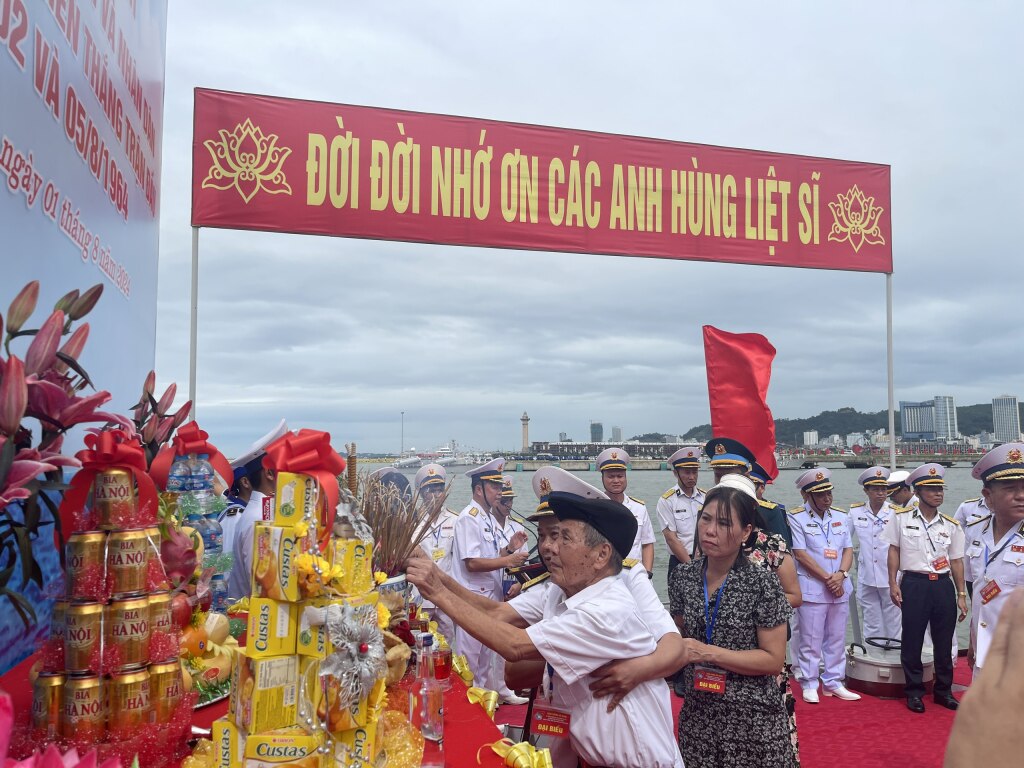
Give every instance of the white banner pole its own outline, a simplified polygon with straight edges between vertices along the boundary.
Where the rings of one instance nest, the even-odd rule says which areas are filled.
[[[192,404],[189,420],[195,420],[197,408],[196,401],[197,351],[197,318],[198,296],[199,246],[199,227],[192,227],[192,262],[190,308],[190,346],[189,369],[189,398]]]
[[[893,314],[892,291],[892,273],[886,273],[887,363],[888,397],[889,462],[891,471],[896,469],[896,449],[895,426],[894,395],[894,364],[893,341]]]

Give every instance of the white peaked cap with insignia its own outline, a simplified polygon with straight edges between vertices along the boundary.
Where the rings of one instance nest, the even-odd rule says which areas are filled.
[[[549,505],[549,500],[552,493],[558,493],[564,496],[573,496],[583,499],[609,499],[606,494],[569,472],[558,467],[550,466],[545,466],[535,472],[532,482],[533,491],[540,502],[535,513],[528,518],[534,520],[554,514]]]
[[[630,461],[630,457],[623,449],[615,447],[606,449],[597,456],[596,462],[598,471],[615,470],[624,470],[628,469]]]
[[[899,488],[907,485],[907,480],[909,476],[909,472],[902,470],[891,471],[888,477],[887,484],[891,492]]]
[[[972,470],[972,477],[983,482],[1024,479],[1024,443],[1012,442],[1003,444],[991,450],[979,460]]]
[[[880,466],[872,466],[862,472],[858,477],[857,482],[863,486],[887,486],[889,483],[890,472],[886,467]]]
[[[498,483],[503,483],[503,472],[505,460],[500,457],[492,460],[470,470],[465,473],[467,477]]]
[[[435,463],[430,463],[421,467],[417,472],[414,479],[414,484],[417,489],[421,489],[428,486],[439,486],[443,488],[447,482],[446,472],[443,466]]]
[[[925,486],[944,486],[944,475],[945,469],[942,465],[935,463],[926,463],[915,469],[911,472],[907,479],[907,483],[912,487]]]
[[[261,458],[265,455],[267,446],[283,436],[288,432],[286,420],[282,419],[276,427],[252,444],[248,450],[229,463],[234,472],[235,480],[239,479],[239,470],[243,470],[242,474],[246,474],[244,470],[254,461]]]
[[[714,486],[711,490],[718,488],[731,488],[743,492],[751,498],[757,500],[755,485],[753,481],[745,475],[734,473],[723,476],[719,483]]]
[[[685,467],[699,466],[702,450],[701,446],[688,446],[679,449],[668,458],[668,462],[673,469]]]
[[[798,477],[795,482],[796,487],[802,491],[808,493],[815,493],[833,490],[833,485],[831,482],[831,471],[827,468],[820,467],[807,470]]]
[[[514,498],[516,495],[514,490],[512,477],[508,475],[503,475],[501,496],[504,498]]]

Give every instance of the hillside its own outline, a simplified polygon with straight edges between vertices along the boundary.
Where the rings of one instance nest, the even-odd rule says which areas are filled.
[[[816,416],[800,419],[775,419],[777,442],[795,445],[802,444],[803,432],[817,430],[822,439],[831,434],[847,435],[851,433],[888,428],[887,410],[862,414],[854,408],[844,407],[834,411],[825,411]],[[964,435],[976,435],[983,431],[991,432],[993,428],[991,403],[956,407],[959,432]],[[684,438],[704,441],[711,437],[711,424],[704,424],[692,428],[684,434]],[[900,429],[900,411],[896,410],[895,423],[897,435]]]

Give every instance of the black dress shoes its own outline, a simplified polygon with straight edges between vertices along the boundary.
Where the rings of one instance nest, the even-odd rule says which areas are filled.
[[[925,708],[924,703],[920,697],[908,697],[906,704],[909,710],[916,713],[925,713]]]
[[[935,703],[948,709],[953,710],[957,710],[959,705],[958,701],[951,695],[947,695],[943,696],[936,696],[934,699]]]

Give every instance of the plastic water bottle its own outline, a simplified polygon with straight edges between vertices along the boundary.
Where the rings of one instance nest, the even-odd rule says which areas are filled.
[[[213,490],[213,469],[207,454],[197,455],[193,454],[189,458],[189,464],[191,472],[191,481],[190,488],[199,505],[202,514],[206,515],[212,510]]]
[[[426,634],[423,639],[422,665],[418,670],[420,682],[420,697],[422,705],[421,713],[421,732],[424,738],[431,741],[441,742],[443,738],[443,691],[441,682],[435,678],[433,658],[433,635]]]
[[[218,514],[215,512],[209,512],[205,517],[206,525],[209,532],[209,539],[204,538],[205,555],[209,556],[220,555],[223,551],[223,528],[218,519]]]
[[[204,561],[205,559],[205,552],[209,542],[209,529],[207,523],[206,518],[197,512],[193,511],[186,516],[186,524],[194,529],[202,539],[204,552]]]
[[[177,456],[171,466],[168,475],[166,490],[170,492],[182,493],[191,489],[191,469],[188,458],[183,456]]]
[[[228,606],[228,589],[226,579],[224,574],[214,574],[210,582],[211,596],[211,606],[210,611],[225,614]]]

